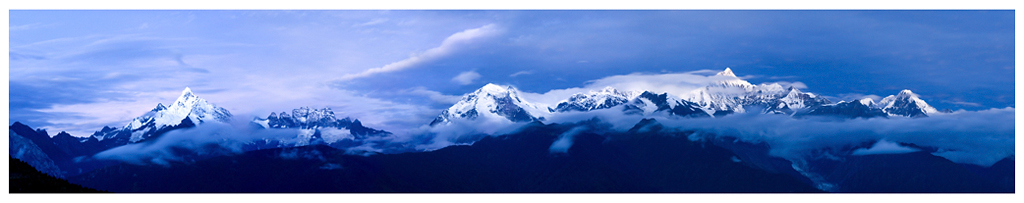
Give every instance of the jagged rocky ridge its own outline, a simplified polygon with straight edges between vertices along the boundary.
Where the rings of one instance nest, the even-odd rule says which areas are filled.
[[[549,112],[556,112],[587,111],[612,108],[618,106],[623,106],[623,112],[627,114],[640,115],[649,115],[658,112],[667,112],[671,115],[675,115],[687,117],[706,117],[711,116],[697,106],[698,105],[691,102],[679,99],[666,93],[658,94],[648,91],[630,91],[622,92],[611,87],[607,87],[599,91],[591,91],[587,93],[578,93],[573,95],[568,99],[558,103],[554,109],[549,108]]]
[[[333,111],[329,108],[317,109],[313,109],[306,107],[301,107],[298,109],[294,109],[290,115],[286,112],[272,113],[266,118],[254,118],[252,122],[257,128],[264,129],[299,129],[297,137],[290,142],[286,140],[264,140],[258,143],[259,148],[290,146],[299,146],[317,143],[323,143],[337,147],[344,147],[356,144],[361,140],[374,136],[386,136],[392,134],[389,132],[365,127],[359,120],[348,117],[341,119],[337,119]]]

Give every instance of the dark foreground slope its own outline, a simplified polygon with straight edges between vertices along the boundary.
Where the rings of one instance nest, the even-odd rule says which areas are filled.
[[[9,170],[10,168],[9,189],[9,193],[88,193],[103,192],[93,189],[83,187],[79,185],[70,183],[66,180],[61,179],[42,173],[27,163],[9,156],[10,161]]]
[[[76,183],[117,192],[503,192],[771,192],[821,192],[791,176],[763,171],[739,164],[730,151],[713,145],[689,141],[683,137],[628,133],[592,133],[588,131],[576,135],[572,146],[567,153],[550,153],[549,148],[559,135],[576,126],[570,125],[542,125],[536,124],[517,133],[483,139],[470,146],[453,146],[430,152],[360,156],[345,155],[342,151],[324,146],[310,146],[253,151],[238,155],[212,158],[192,163],[173,163],[169,166],[140,166],[123,164],[102,169],[71,178]]]
[[[1011,179],[1009,184],[997,182],[995,178],[987,178],[969,170],[965,165],[957,164],[941,157],[935,156],[927,152],[915,152],[902,154],[889,154],[858,156],[849,156],[829,173],[824,174],[828,180],[832,180],[839,185],[839,192],[874,193],[1014,193],[1014,187]],[[1006,166],[994,166],[998,168]]]

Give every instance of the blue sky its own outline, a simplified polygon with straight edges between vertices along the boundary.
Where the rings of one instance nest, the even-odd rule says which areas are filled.
[[[544,93],[553,90],[582,87],[608,77],[631,74],[672,74],[729,68],[754,84],[773,82],[802,82],[808,91],[831,97],[835,101],[873,95],[885,97],[909,88],[938,109],[973,110],[1014,107],[1014,11],[374,11],[11,11],[9,15],[10,123],[18,121],[54,132],[65,130],[82,137],[106,125],[119,127],[161,103],[171,103],[185,87],[243,120],[306,106],[317,108],[330,107],[339,115],[355,117],[372,127],[393,131],[425,125],[461,95],[488,83],[512,85],[525,92]]]

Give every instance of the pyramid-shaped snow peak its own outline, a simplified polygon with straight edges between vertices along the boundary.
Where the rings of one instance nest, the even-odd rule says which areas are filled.
[[[157,107],[143,115],[134,119],[123,128],[122,131],[130,131],[131,137],[126,141],[133,143],[141,141],[169,128],[184,127],[197,125],[206,122],[229,122],[231,115],[226,109],[218,107],[199,97],[192,92],[190,88],[186,87],[182,92],[181,96],[176,99],[170,106],[164,106],[161,102]],[[101,140],[107,138],[113,135],[103,136],[96,138]]]
[[[935,108],[929,105],[924,101],[918,97],[918,95],[909,90],[904,89],[896,95],[891,95],[884,98],[879,102],[877,104],[884,112],[890,116],[921,117],[925,117],[931,114],[939,113]]]
[[[505,86],[493,84],[488,84],[471,93],[466,95],[457,103],[444,111],[431,122],[431,126],[448,123],[460,120],[472,120],[485,119],[491,121],[496,121],[525,122],[534,121],[538,119],[537,115],[541,115],[547,112],[526,101],[519,97],[519,91],[511,86]]]
[[[785,88],[777,83],[754,85],[737,77],[730,67],[718,73],[714,77],[722,76],[719,81],[714,82],[703,88],[697,89],[681,96],[681,99],[695,103],[710,114],[715,115],[723,115],[733,113],[745,112],[747,108],[762,109],[764,113],[783,114],[791,114],[815,106],[832,103],[826,99],[812,93],[805,93],[795,88]]]
[[[709,85],[708,87],[717,88],[738,88],[745,91],[751,91],[755,86],[747,81],[740,78],[735,75],[731,68],[727,68],[722,71],[715,74],[715,76],[727,76],[725,77],[719,77],[722,79]]]
[[[718,73],[715,75],[724,76],[737,77],[730,68],[727,67],[725,70]]]

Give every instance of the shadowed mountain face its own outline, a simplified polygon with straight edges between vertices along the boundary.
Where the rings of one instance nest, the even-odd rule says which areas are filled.
[[[707,143],[695,142],[668,134],[644,133],[602,133],[585,129],[574,135],[563,135],[572,129],[582,126],[587,129],[601,129],[593,123],[566,125],[542,125],[535,123],[517,133],[483,139],[470,146],[453,146],[430,152],[359,156],[345,155],[342,151],[321,145],[253,151],[239,155],[218,157],[191,163],[175,163],[168,167],[160,166],[117,165],[71,178],[72,182],[116,192],[571,192],[822,192],[790,175],[767,172],[740,164],[730,151]],[[564,136],[571,136],[572,144],[566,153],[551,153],[552,143]]]

